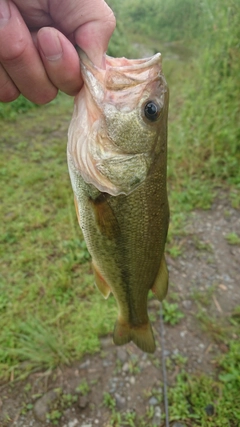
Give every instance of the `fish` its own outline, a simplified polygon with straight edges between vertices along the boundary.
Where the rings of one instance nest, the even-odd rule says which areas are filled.
[[[77,216],[89,252],[92,258],[92,265],[95,283],[105,299],[112,293],[116,300],[118,308],[118,314],[113,333],[113,342],[117,345],[124,345],[132,340],[143,352],[154,353],[156,346],[152,326],[149,319],[147,305],[150,288],[160,302],[165,298],[168,288],[168,271],[164,254],[169,222],[169,208],[167,190],[167,128],[169,95],[168,88],[161,66],[161,54],[158,53],[149,58],[137,59],[115,58],[106,55],[106,66],[104,70],[94,65],[83,51],[79,49],[80,65],[84,85],[75,99],[73,114],[68,133],[67,159]]]

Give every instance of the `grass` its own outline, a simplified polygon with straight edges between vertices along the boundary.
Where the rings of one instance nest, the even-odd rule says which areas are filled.
[[[239,373],[240,367],[240,343],[235,341],[230,341],[230,345],[229,352],[218,359],[217,362],[219,373],[217,377],[206,375],[197,376],[188,374],[184,369],[178,374],[175,386],[170,389],[169,394],[169,403],[171,406],[171,419],[179,420],[180,419],[186,422],[189,422],[191,426],[213,427],[238,426],[240,423],[240,399],[239,395],[240,379]]]
[[[14,370],[16,376],[21,373],[21,365],[27,372],[40,367],[51,368],[79,357],[86,352],[95,352],[99,347],[98,335],[108,333],[112,328],[116,310],[112,298],[108,304],[109,311],[106,317],[104,300],[94,288],[89,256],[77,223],[73,205],[73,200],[66,163],[66,133],[62,132],[70,118],[72,106],[65,96],[57,105],[58,114],[55,110],[55,105],[31,110],[13,126],[7,121],[2,123],[1,182],[1,202],[0,212],[3,219],[0,226],[0,313],[0,376],[9,376],[9,370]]]

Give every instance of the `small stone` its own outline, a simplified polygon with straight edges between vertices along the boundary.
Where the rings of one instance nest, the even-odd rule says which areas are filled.
[[[105,337],[107,338],[102,338],[101,340],[101,344],[103,349],[106,348],[108,348],[113,345],[113,342],[111,337]]]
[[[78,420],[76,419],[73,420],[68,422],[68,427],[74,427],[79,426]]]
[[[92,424],[82,424],[81,427],[92,427]]]
[[[115,397],[116,405],[119,410],[124,409],[126,405],[126,399],[127,398],[123,397],[117,393],[116,392]]]
[[[158,406],[156,406],[154,411],[153,422],[154,425],[160,425],[161,421],[161,408]]]
[[[85,409],[87,406],[89,402],[89,400],[87,396],[79,396],[78,401],[78,405],[81,409]]]
[[[127,361],[128,355],[127,357],[127,352],[123,349],[122,348],[118,348],[117,351],[117,358],[123,363],[124,363]]]
[[[180,422],[177,421],[173,423],[172,426],[173,427],[186,427],[186,424],[184,424]]]
[[[129,364],[126,362],[125,362],[122,368],[122,371],[126,373],[127,372],[129,371]]]
[[[49,406],[58,398],[58,394],[53,390],[51,390],[46,393],[40,398],[36,401],[33,408],[33,412],[36,419],[37,420],[41,422],[45,422],[46,420],[46,416],[49,409]]]
[[[131,376],[129,381],[131,385],[134,385],[136,381],[134,376]]]
[[[181,331],[180,334],[181,338],[184,338],[187,333],[187,331],[185,330],[183,331]]]
[[[131,355],[130,353],[130,358],[133,363],[137,363],[139,359],[139,358],[136,354],[132,353]]]
[[[87,360],[80,365],[79,368],[80,369],[84,369],[88,368],[90,364],[90,360],[89,359]]]
[[[156,406],[158,404],[158,400],[153,396],[149,399],[149,405],[154,406]]]
[[[192,305],[192,301],[190,300],[185,300],[181,302],[183,303],[182,304],[184,308],[188,310],[191,309]]]

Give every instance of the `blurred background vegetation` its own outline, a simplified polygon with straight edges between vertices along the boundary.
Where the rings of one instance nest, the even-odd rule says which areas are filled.
[[[116,314],[115,301],[104,303],[101,297],[90,284],[92,279],[89,257],[76,220],[66,162],[66,131],[72,112],[72,100],[62,94],[48,106],[38,107],[21,97],[11,104],[0,104],[0,118],[2,147],[0,156],[1,197],[0,214],[4,220],[0,225],[0,331],[0,376],[7,376],[14,371],[16,375],[43,366],[47,368],[73,360],[86,352],[96,351],[99,347],[98,335],[105,334],[112,330]],[[163,57],[163,70],[170,87],[169,144],[168,176],[171,213],[171,225],[169,234],[168,251],[177,254],[177,235],[182,232],[187,212],[195,207],[209,208],[218,188],[225,189],[234,208],[240,208],[240,83],[240,0],[107,0],[117,16],[117,27],[110,43],[108,53],[113,56],[139,57],[148,56],[160,51]]]

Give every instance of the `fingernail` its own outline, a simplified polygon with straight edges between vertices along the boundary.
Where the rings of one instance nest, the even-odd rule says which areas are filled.
[[[9,19],[11,15],[8,1],[6,0],[1,0],[0,3],[0,26],[4,26],[7,22]]]
[[[55,30],[49,28],[47,29],[43,29],[39,31],[38,35],[38,39],[40,43],[40,47],[44,56],[50,61],[55,61],[61,58],[63,53],[62,46],[60,42],[59,38],[55,31]]]

